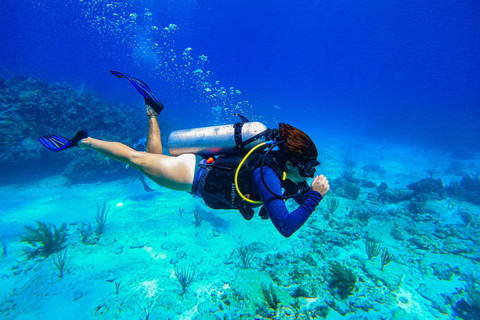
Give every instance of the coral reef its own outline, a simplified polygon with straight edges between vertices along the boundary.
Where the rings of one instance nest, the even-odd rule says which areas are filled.
[[[412,183],[407,186],[410,190],[414,191],[414,197],[420,197],[425,198],[429,200],[440,200],[444,199],[446,195],[445,188],[441,180],[439,179],[426,178],[419,181]]]
[[[331,187],[333,191],[334,192],[339,196],[344,197],[348,199],[356,200],[358,197],[360,193],[360,187],[355,183],[348,180],[346,180],[343,176],[335,179],[331,182]]]
[[[389,203],[396,204],[405,201],[411,200],[414,195],[414,192],[412,191],[401,189],[389,189],[387,184],[383,182],[377,188],[377,190],[379,199],[384,203]]]
[[[460,183],[454,182],[447,186],[446,191],[449,196],[457,199],[469,202],[473,204],[480,205],[480,180],[478,176],[463,176]]]
[[[480,316],[480,291],[477,286],[478,278],[477,280],[471,272],[470,274],[464,275],[463,279],[466,283],[465,291],[467,295],[467,301],[463,298],[459,301],[453,307],[454,313],[461,318],[467,320],[474,319],[478,319]]]
[[[385,174],[386,170],[382,168],[379,164],[371,163],[372,164],[367,164],[362,167],[364,179],[367,179],[371,172],[372,173],[376,173],[381,177],[383,177]]]
[[[92,136],[111,141],[119,141],[129,145],[146,135],[146,125],[143,117],[138,113],[144,111],[111,104],[93,93],[69,86],[68,84],[52,83],[36,79],[16,76],[8,79],[0,77],[0,133],[2,137],[0,144],[0,171],[2,175],[2,183],[8,183],[20,176],[60,174],[62,173],[74,183],[114,179],[127,174],[132,174],[133,170],[126,171],[124,164],[106,160],[104,156],[82,150],[69,150],[68,152],[52,153],[41,147],[37,140],[39,136],[54,133],[70,137],[74,135],[77,130],[86,129]],[[168,123],[162,123],[163,132],[170,131]]]

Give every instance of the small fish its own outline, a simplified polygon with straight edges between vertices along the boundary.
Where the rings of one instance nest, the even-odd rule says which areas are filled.
[[[273,107],[278,110],[281,110],[281,107],[277,106],[279,105],[274,105]]]

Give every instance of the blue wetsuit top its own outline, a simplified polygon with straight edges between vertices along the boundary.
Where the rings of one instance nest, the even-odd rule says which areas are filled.
[[[293,198],[300,206],[295,210],[289,213],[283,200],[276,197],[267,190],[262,180],[261,175],[260,168],[257,168],[253,173],[253,185],[254,189],[259,195],[273,224],[280,233],[285,237],[289,237],[299,229],[308,219],[323,197],[319,192],[311,190],[306,195],[299,195]],[[263,168],[265,182],[274,193],[278,194],[282,194],[281,182],[279,178],[272,169],[268,167]]]

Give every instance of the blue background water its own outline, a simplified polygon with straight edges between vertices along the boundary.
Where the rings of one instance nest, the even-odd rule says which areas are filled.
[[[38,95],[16,88],[23,80],[0,83],[0,108],[0,128],[3,136],[0,156],[11,155],[0,163],[0,284],[0,315],[18,319],[89,319],[96,318],[135,319],[152,296],[141,290],[157,284],[155,318],[187,319],[191,311],[202,312],[205,320],[222,315],[216,295],[229,303],[223,314],[230,319],[257,312],[254,300],[244,305],[244,297],[261,299],[260,283],[269,280],[290,302],[297,288],[306,287],[313,298],[301,302],[312,311],[321,306],[337,319],[340,309],[352,311],[346,318],[382,319],[396,311],[394,318],[449,319],[454,316],[453,307],[466,300],[475,308],[470,319],[479,318],[478,228],[480,76],[480,1],[228,1],[0,0],[0,76],[11,77],[17,75],[68,83],[78,90],[56,86],[63,97],[68,91],[78,96],[91,91],[114,103],[101,104],[91,117],[100,125],[83,128],[105,135],[126,125],[113,117],[110,108],[138,109],[138,117],[127,123],[130,129],[145,119],[142,97],[124,80],[118,80],[107,72],[115,68],[146,81],[167,107],[159,117],[168,130],[232,122],[231,113],[239,111],[270,126],[286,121],[312,135],[321,155],[321,170],[331,182],[331,191],[306,224],[294,237],[285,240],[270,223],[257,217],[247,222],[235,211],[210,210],[191,197],[148,182],[154,192],[145,192],[132,169],[82,150],[51,154],[36,142],[37,134],[25,134],[17,141],[3,128],[21,122],[12,132],[22,134],[28,125],[66,135],[79,129],[68,121],[59,131],[59,113],[49,111],[50,117],[38,118],[31,112]],[[55,224],[68,223],[68,258],[65,278],[60,280],[51,260],[29,260],[22,254],[28,245],[21,241],[26,226],[34,227],[37,220]],[[354,294],[341,302],[332,291],[329,265],[334,260],[345,264],[359,277]],[[95,223],[95,213],[104,202],[110,207],[106,233],[92,246],[79,239],[85,226]],[[184,296],[172,274],[174,267],[181,264],[198,266],[198,280]],[[372,238],[396,257],[380,272],[380,257],[367,259],[363,242]],[[242,265],[238,252],[249,243],[259,247],[251,269]],[[350,173],[353,182],[346,186],[359,192],[354,198],[348,195],[343,183]],[[328,203],[335,195],[341,201],[337,212],[330,210]],[[194,227],[194,212],[202,212],[205,222]],[[127,136],[133,141],[146,134],[142,131]],[[120,295],[114,294],[114,282],[122,285]],[[75,111],[85,106],[68,102]],[[27,116],[18,109],[28,105]],[[83,183],[93,175],[96,183]],[[414,314],[398,313],[404,307]],[[15,110],[14,117],[1,111]],[[476,159],[456,161],[455,157]],[[288,203],[291,212],[297,205]],[[31,81],[45,89],[42,82]]]
[[[478,1],[300,1],[127,1],[47,1],[39,2],[4,0],[0,3],[0,23],[1,31],[0,50],[2,73],[22,74],[52,81],[63,81],[95,91],[108,99],[126,104],[138,103],[139,97],[107,73],[111,69],[121,70],[145,80],[165,101],[169,116],[185,122],[184,126],[205,124],[213,104],[195,104],[195,91],[177,89],[153,71],[158,54],[151,50],[149,39],[152,35],[152,25],[162,29],[173,22],[180,30],[173,36],[171,48],[180,55],[187,46],[192,48],[192,56],[207,55],[209,60],[207,68],[215,75],[209,80],[241,91],[241,99],[249,101],[253,108],[247,116],[262,115],[266,122],[285,121],[305,128],[321,128],[324,134],[336,133],[365,134],[396,141],[444,148],[463,156],[471,155],[479,148],[480,65],[480,5]],[[129,23],[114,27],[115,14],[126,16]],[[136,19],[128,19],[130,13],[138,14]],[[204,117],[187,117],[194,112]],[[99,24],[96,16],[106,18]],[[145,12],[152,13],[147,21]]]

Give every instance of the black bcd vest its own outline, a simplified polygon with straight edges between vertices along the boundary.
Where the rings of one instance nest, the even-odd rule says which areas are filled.
[[[237,209],[247,221],[252,219],[254,214],[251,204],[241,198],[238,194],[235,187],[234,180],[235,173],[243,157],[239,156],[220,156],[211,164],[202,164],[205,168],[205,182],[200,192],[206,205],[214,209]],[[254,170],[261,166],[261,163],[264,153],[255,153],[247,158],[239,172],[238,179],[238,187],[243,195],[252,200],[260,200],[259,196],[253,189],[253,174]],[[296,192],[294,183],[288,180],[282,180],[283,173],[282,166],[282,162],[277,152],[273,151],[267,155],[264,165],[269,167],[276,173],[280,180],[285,191],[283,195],[289,195]],[[269,219],[266,211],[263,207],[260,214],[263,219]]]

